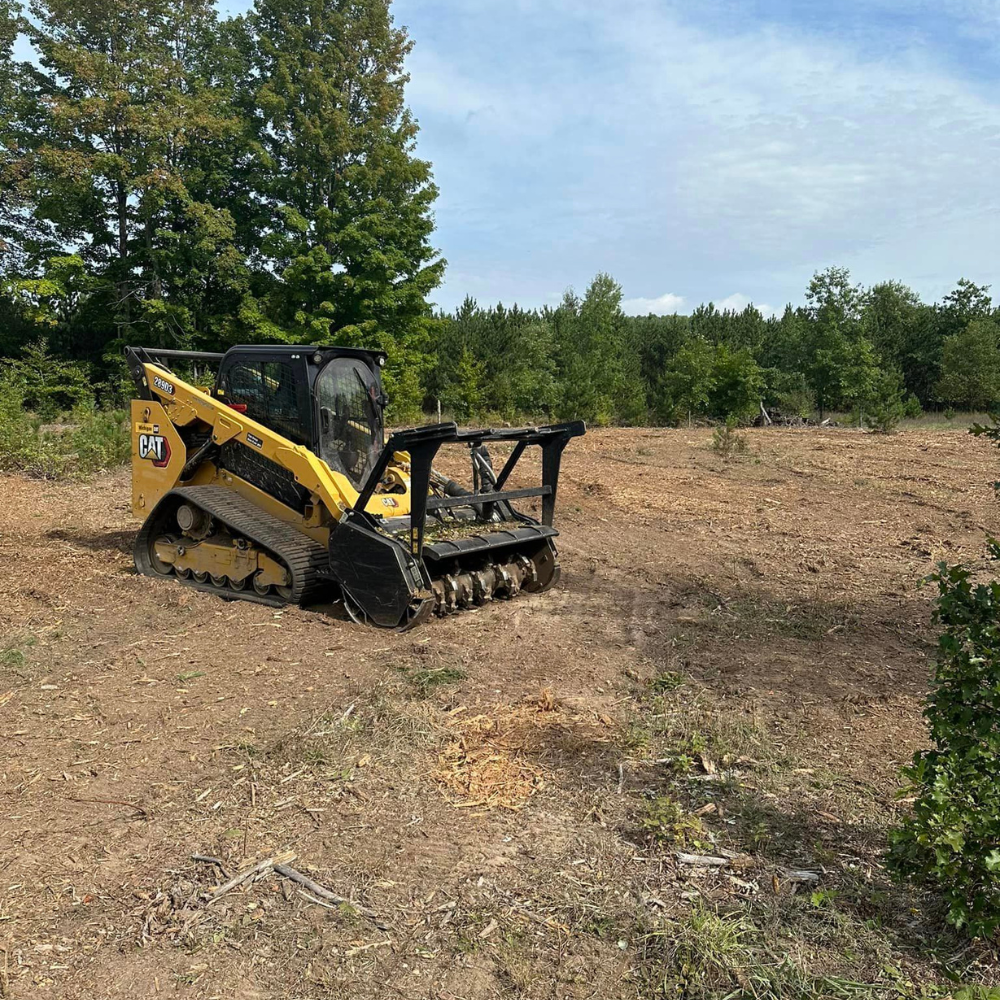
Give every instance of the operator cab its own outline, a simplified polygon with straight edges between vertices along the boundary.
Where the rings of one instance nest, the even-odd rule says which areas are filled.
[[[344,474],[358,490],[376,463],[384,443],[383,411],[388,400],[382,391],[380,373],[386,357],[383,352],[344,348],[286,347],[263,345],[232,347],[221,360],[216,392],[255,420],[293,442],[309,448],[333,470]]]

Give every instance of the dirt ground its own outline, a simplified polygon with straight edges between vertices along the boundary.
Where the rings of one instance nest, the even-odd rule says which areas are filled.
[[[811,990],[842,979],[905,993],[902,983],[941,983],[949,961],[932,909],[888,884],[878,858],[896,811],[897,770],[924,741],[920,708],[933,652],[929,594],[915,585],[941,559],[981,563],[984,533],[998,531],[996,452],[960,431],[909,432],[885,439],[851,431],[750,430],[748,454],[726,463],[710,450],[710,430],[595,430],[566,450],[557,511],[563,577],[558,589],[437,621],[408,635],[359,628],[338,615],[231,603],[134,574],[127,471],[75,485],[0,477],[0,997],[440,998],[755,995],[735,951],[775,951]],[[206,902],[214,886],[281,851],[295,852],[291,865],[358,906],[334,906],[274,873]],[[726,869],[683,864],[676,849],[692,842],[700,855],[729,851]],[[991,981],[990,967],[964,953],[965,974]],[[220,858],[225,874],[192,854]]]

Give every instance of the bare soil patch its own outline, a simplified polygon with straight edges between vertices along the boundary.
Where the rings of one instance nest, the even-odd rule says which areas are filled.
[[[69,998],[196,997],[634,997],[663,995],[839,995],[823,983],[862,982],[874,997],[902,995],[898,983],[940,984],[959,945],[942,932],[932,902],[890,887],[878,864],[886,828],[895,818],[898,768],[925,739],[920,709],[933,649],[929,596],[915,585],[941,559],[982,565],[984,534],[1000,529],[993,491],[995,451],[960,432],[908,432],[886,439],[849,431],[753,430],[748,456],[727,464],[711,453],[709,430],[593,431],[566,450],[558,507],[563,578],[558,590],[438,621],[409,635],[358,628],[338,615],[227,602],[133,573],[127,472],[75,485],[0,477],[0,796],[0,996]],[[232,874],[284,850],[315,880],[380,915],[387,932],[348,907],[326,909],[280,878],[263,878],[206,907],[203,895],[224,878],[191,854],[218,856]],[[732,852],[724,868],[685,866],[674,855],[682,841],[692,853]],[[986,954],[963,953],[963,975],[993,980]],[[780,972],[742,957],[778,950],[793,964]],[[665,799],[696,820],[674,829]],[[752,985],[767,967],[771,994]],[[818,873],[815,885],[788,873]]]

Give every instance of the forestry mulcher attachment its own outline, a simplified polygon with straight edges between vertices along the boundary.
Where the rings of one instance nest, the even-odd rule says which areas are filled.
[[[570,439],[586,432],[582,422],[514,430],[459,430],[453,422],[393,432],[384,442],[381,370],[386,358],[381,352],[340,348],[241,346],[222,354],[130,348],[125,353],[140,396],[131,403],[133,514],[145,518],[134,545],[135,564],[142,575],[166,577],[228,599],[248,599],[271,605],[317,605],[340,599],[354,621],[390,628],[411,628],[430,616],[553,587],[559,576],[552,525],[561,455]],[[471,491],[432,468],[440,446],[455,443],[468,447],[472,459]],[[506,490],[505,485],[529,445],[541,450],[541,487]],[[170,366],[218,366],[212,390],[199,389],[172,372]],[[493,469],[487,445],[506,442],[512,449],[500,472]],[[540,498],[540,521],[516,509],[513,501]]]

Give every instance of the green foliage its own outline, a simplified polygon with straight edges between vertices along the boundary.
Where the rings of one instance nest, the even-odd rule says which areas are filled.
[[[907,419],[915,419],[920,417],[923,413],[923,408],[918,397],[910,391],[903,400],[903,416]]]
[[[389,355],[386,377],[394,418],[415,416],[422,402],[431,328],[426,296],[441,280],[444,264],[429,243],[435,194],[428,164],[412,155],[418,127],[404,104],[406,33],[393,25],[388,0],[260,0],[248,15],[219,23],[212,0],[96,0],[81,7],[70,0],[34,0],[25,30],[38,59],[20,65],[9,61],[17,14],[9,0],[0,0],[0,276],[0,352],[18,352],[43,326],[59,355],[80,357],[100,368],[99,382],[114,374],[106,361],[126,342],[211,349],[242,342],[331,343],[380,347]]]
[[[748,445],[746,435],[738,430],[738,424],[735,417],[729,417],[724,425],[717,426],[713,432],[712,450],[725,461],[729,462],[735,457],[743,454],[747,451]]]
[[[977,411],[990,410],[1000,399],[1000,347],[998,343],[998,328],[992,320],[974,319],[963,330],[946,338],[942,345],[941,376],[937,386],[937,395],[941,400]]]
[[[915,753],[912,764],[904,772],[916,795],[913,813],[891,836],[888,863],[896,876],[910,876],[939,888],[948,905],[947,921],[974,937],[990,937],[1000,928],[1000,581],[974,584],[971,572],[963,566],[942,563],[929,579],[938,585],[933,621],[941,628],[932,687],[925,710],[933,748]],[[1000,544],[991,539],[988,546],[991,558],[1000,558]],[[993,428],[990,437],[1000,436],[1000,429]]]
[[[463,347],[455,371],[454,378],[449,384],[441,399],[443,405],[449,409],[458,420],[466,420],[481,411],[484,399],[483,384],[485,364],[476,360],[467,346]]]
[[[752,417],[762,402],[788,417],[851,407],[876,430],[894,427],[899,400],[887,372],[899,372],[908,414],[936,400],[981,409],[1000,402],[1000,359],[989,289],[962,278],[938,305],[923,304],[912,290],[893,280],[862,290],[843,267],[814,274],[803,306],[766,319],[752,304],[737,312],[703,304],[690,315],[625,317],[620,286],[606,273],[596,275],[582,299],[570,292],[558,308],[480,307],[470,300],[449,316],[431,314],[428,299],[442,280],[445,264],[432,244],[436,191],[429,163],[415,155],[418,126],[404,101],[411,39],[392,19],[389,0],[258,0],[247,15],[221,20],[210,0],[32,0],[25,22],[14,0],[0,0],[0,357],[17,359],[26,404],[44,416],[96,397],[104,404],[121,405],[132,392],[121,376],[121,347],[126,343],[219,350],[238,343],[307,343],[378,347],[389,355],[384,377],[392,423],[412,422],[439,402],[465,422],[489,413],[509,422],[579,417],[601,425]],[[55,358],[44,373],[24,374],[41,335]],[[12,47],[19,32],[28,36],[36,58],[16,63]]]
[[[59,478],[67,476],[83,476],[122,465],[128,460],[132,446],[126,411],[96,409],[92,403],[81,403],[72,412],[59,415],[50,414],[50,423],[43,422],[43,418],[29,410],[25,388],[17,378],[6,373],[0,380],[0,472],[19,472],[44,478]]]
[[[812,972],[802,962],[808,955],[789,947],[790,937],[778,932],[778,920],[790,916],[758,905],[754,910],[714,908],[698,901],[685,916],[656,920],[647,930],[640,943],[644,971],[648,970],[647,988],[639,995],[697,1000],[861,1000],[994,1000],[995,990],[977,987],[958,988],[916,984],[904,979],[901,973],[887,964],[874,982]],[[844,924],[842,932],[851,942],[866,930],[858,923],[847,924],[838,913],[816,914],[831,929]]]
[[[602,273],[595,277],[581,302],[570,291],[552,316],[558,375],[561,391],[556,404],[556,415],[563,418],[583,418],[599,425],[640,421],[645,414],[645,392],[635,354],[627,350],[628,322],[621,310],[622,289],[609,275]]]
[[[424,364],[426,296],[440,283],[445,265],[428,241],[433,230],[431,207],[437,195],[429,163],[412,156],[418,128],[404,101],[404,59],[412,47],[404,29],[394,26],[387,0],[259,0],[241,24],[247,61],[238,89],[242,103],[252,111],[255,144],[268,202],[275,207],[267,235],[258,245],[269,269],[283,278],[268,295],[269,313],[294,342],[382,347],[391,353],[387,372],[395,393],[412,391],[404,371]]]
[[[699,819],[684,810],[682,806],[670,797],[661,795],[646,802],[638,821],[639,827],[646,839],[658,845],[682,847],[699,843],[705,832]]]
[[[685,679],[683,675],[674,671],[667,671],[657,675],[653,680],[651,684],[651,691],[655,694],[665,694],[676,690],[685,684]]]
[[[211,298],[234,280],[243,281],[241,256],[233,245],[234,230],[225,206],[206,201],[206,155],[213,149],[220,169],[242,127],[224,87],[212,78],[210,53],[218,26],[211,0],[128,0],[98,0],[81,6],[71,0],[34,0],[24,29],[38,56],[37,63],[22,63],[9,128],[10,188],[23,202],[51,245],[78,247],[75,283],[90,292],[95,306],[89,336],[98,338],[98,346],[136,334],[152,342],[192,343],[198,314],[212,312]],[[41,322],[52,318],[45,298],[64,298],[60,288],[30,287],[34,277],[26,274],[26,292],[40,300]],[[26,257],[30,266],[34,254],[29,244]]]
[[[890,370],[878,372],[871,389],[870,403],[863,419],[870,432],[886,435],[893,433],[902,419],[914,410],[909,400],[904,399],[902,381],[898,372]],[[917,411],[915,415],[919,415],[919,402],[917,402]],[[915,397],[909,397],[915,401]]]
[[[764,398],[766,409],[774,411],[774,415],[787,418],[807,419],[815,408],[815,397],[810,389],[804,373],[799,371],[784,371],[773,367],[762,371],[765,382]]]
[[[72,466],[74,470],[85,473],[116,468],[130,461],[131,439],[127,411],[121,410],[95,409],[91,407],[79,407],[71,413],[69,419],[75,428],[71,434]]]
[[[710,415],[717,418],[739,422],[748,420],[758,412],[765,385],[764,375],[749,349],[732,350],[723,343],[716,348],[712,371],[712,389],[710,395]]]
[[[46,419],[69,407],[93,403],[93,394],[89,366],[52,357],[45,339],[40,339],[26,346],[21,357],[9,360],[0,383],[16,393],[22,405]]]
[[[679,350],[664,378],[665,387],[669,399],[674,403],[677,417],[686,416],[689,422],[693,414],[700,414],[706,411],[715,389],[715,375],[714,370],[715,352],[705,340],[694,339]]]

